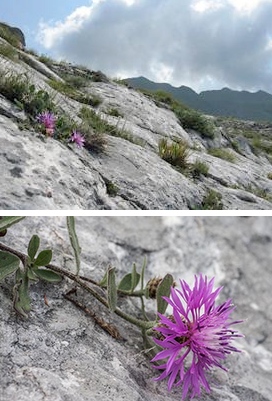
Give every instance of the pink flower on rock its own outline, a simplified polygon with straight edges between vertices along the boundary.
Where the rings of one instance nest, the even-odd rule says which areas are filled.
[[[85,140],[84,136],[80,133],[74,130],[72,133],[71,138],[70,136],[70,141],[76,143],[76,146],[77,144],[78,148],[80,148],[84,147]]]
[[[190,393],[191,397],[201,394],[201,386],[210,392],[210,388],[204,372],[215,366],[225,370],[221,363],[231,352],[241,352],[231,345],[231,341],[235,338],[244,336],[229,327],[234,324],[240,323],[243,321],[230,321],[230,314],[235,308],[231,303],[231,298],[219,306],[215,306],[215,300],[223,287],[213,290],[214,278],[208,281],[207,276],[195,276],[194,286],[192,290],[185,281],[180,281],[181,289],[171,288],[171,298],[163,297],[173,308],[173,314],[169,317],[159,314],[160,320],[158,326],[154,328],[158,333],[157,338],[153,338],[156,344],[163,348],[152,360],[152,362],[164,360],[164,364],[152,366],[156,369],[162,370],[161,375],[154,380],[161,380],[168,377],[168,391],[174,386],[183,385],[182,400]],[[187,365],[186,360],[189,360]]]
[[[43,124],[45,128],[46,134],[50,136],[53,136],[55,127],[56,117],[53,113],[47,111],[40,113],[37,117],[37,121],[41,124]]]

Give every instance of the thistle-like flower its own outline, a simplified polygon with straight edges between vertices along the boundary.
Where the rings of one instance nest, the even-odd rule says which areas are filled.
[[[173,314],[169,317],[159,314],[160,320],[158,326],[154,328],[158,333],[157,338],[153,338],[156,344],[163,348],[151,361],[166,360],[160,366],[156,365],[152,367],[164,371],[154,380],[161,380],[168,377],[168,391],[174,386],[183,385],[182,400],[189,394],[193,397],[201,394],[201,386],[210,392],[210,388],[204,372],[215,366],[227,370],[221,363],[231,351],[240,352],[237,348],[231,345],[231,341],[235,338],[244,336],[229,327],[242,321],[230,321],[230,315],[234,308],[230,299],[217,307],[214,302],[223,287],[213,290],[214,278],[208,281],[207,276],[195,276],[194,286],[192,290],[185,281],[180,281],[182,290],[171,288],[171,298],[163,297],[173,308]]]
[[[69,140],[71,142],[77,143],[75,144],[77,145],[79,149],[80,148],[84,147],[85,139],[83,135],[75,130],[73,130],[72,134]]]
[[[50,136],[53,136],[55,127],[56,120],[56,116],[52,113],[48,111],[46,111],[41,113],[40,112],[36,118],[39,123],[44,125],[46,134]]]

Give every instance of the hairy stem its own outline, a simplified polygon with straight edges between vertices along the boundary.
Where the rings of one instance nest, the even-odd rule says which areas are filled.
[[[107,300],[86,283],[85,278],[79,276],[72,273],[53,264],[49,264],[45,267],[60,274],[61,276],[66,277],[75,282],[94,297],[107,308],[109,309],[109,306]],[[114,313],[116,314],[132,324],[144,330],[146,330],[154,326],[157,322],[149,322],[141,320],[127,314],[117,307]],[[0,244],[0,250],[6,251],[15,255],[19,257],[22,261],[25,266],[25,260],[26,260],[27,256],[19,251],[13,249],[1,243]],[[97,284],[95,281],[93,284]]]

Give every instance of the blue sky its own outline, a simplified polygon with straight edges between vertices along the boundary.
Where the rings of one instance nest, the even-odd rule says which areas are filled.
[[[10,24],[11,25],[21,28],[25,34],[28,48],[33,48],[39,51],[46,51],[40,42],[38,42],[36,38],[39,30],[39,25],[40,21],[55,22],[66,18],[66,16],[72,13],[77,7],[90,4],[89,0],[2,0],[1,5],[1,20]]]
[[[1,20],[22,29],[26,37],[27,47],[57,59],[88,66],[94,70],[100,70],[111,77],[130,77],[142,75],[156,82],[168,82],[175,86],[186,85],[197,91],[227,87],[234,89],[254,91],[262,89],[272,94],[272,0],[49,0],[45,1],[31,0],[3,0],[1,6]]]

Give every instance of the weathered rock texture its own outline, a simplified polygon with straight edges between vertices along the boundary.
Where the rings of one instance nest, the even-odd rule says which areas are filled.
[[[12,35],[18,40],[18,46],[20,49],[24,49],[26,45],[25,37],[23,32],[22,31],[22,30],[17,27],[12,27],[7,24],[0,22],[0,30],[1,28],[7,31]]]
[[[80,151],[28,129],[19,129],[17,125],[23,126],[26,116],[16,105],[0,95],[0,162],[1,176],[0,209],[7,209],[197,209],[202,208],[203,200],[211,189],[222,195],[223,209],[272,209],[272,181],[268,177],[272,170],[269,153],[261,152],[257,156],[244,133],[249,130],[270,139],[272,131],[272,127],[239,122],[237,128],[232,121],[218,121],[214,140],[204,138],[197,132],[183,129],[174,113],[166,108],[156,106],[154,102],[140,93],[109,80],[101,73],[95,73],[83,67],[75,67],[68,64],[51,63],[50,68],[33,55],[18,51],[19,58],[16,62],[0,55],[0,73],[26,74],[36,87],[45,90],[52,95],[59,108],[77,121],[82,104],[49,87],[48,78],[62,81],[61,72],[89,77],[83,92],[101,96],[102,102],[95,111],[114,126],[123,127],[135,141],[141,141],[140,145],[123,138],[110,136],[110,132],[104,133],[108,143],[106,152],[101,154],[91,153],[84,149]],[[180,173],[158,155],[158,143],[163,137],[169,140],[186,140],[191,148],[189,162],[201,161],[207,164],[209,168],[208,175],[195,179]],[[226,148],[236,158],[234,163],[209,155],[208,150],[212,147]],[[113,194],[108,189],[108,183],[114,184],[117,191]],[[119,117],[108,115],[112,109],[118,109]]]
[[[176,280],[182,278],[192,283],[194,274],[201,273],[216,277],[216,286],[224,285],[220,301],[231,297],[237,307],[234,313],[234,319],[246,319],[239,329],[245,334],[245,338],[237,340],[236,346],[242,349],[242,353],[230,355],[226,361],[227,373],[216,368],[209,377],[213,393],[203,395],[199,400],[230,401],[272,401],[272,341],[271,337],[272,325],[271,267],[272,257],[272,217],[163,217],[78,217],[76,221],[82,252],[82,273],[99,280],[108,264],[116,266],[120,275],[128,272],[135,261],[140,268],[143,258],[147,257],[147,279],[168,272],[173,274]],[[89,296],[79,291],[78,296],[95,313],[118,326],[124,340],[117,341],[108,335],[88,317],[62,297],[62,293],[73,286],[65,280],[59,285],[33,285],[31,291],[34,308],[25,322],[16,316],[11,306],[12,284],[11,279],[0,283],[0,401],[75,401],[129,400],[134,401],[172,401],[181,399],[181,387],[168,394],[166,382],[155,383],[152,378],[157,375],[150,366],[149,360],[142,351],[142,343],[137,329],[108,313]],[[35,233],[41,235],[43,247],[52,247],[54,251],[54,263],[74,270],[64,217],[30,217],[9,229],[7,236],[2,239],[6,244],[25,252],[31,235]],[[137,302],[118,301],[120,307],[137,314]],[[44,304],[44,293],[47,298],[49,306]],[[154,309],[151,302],[149,312]]]

